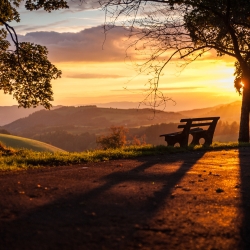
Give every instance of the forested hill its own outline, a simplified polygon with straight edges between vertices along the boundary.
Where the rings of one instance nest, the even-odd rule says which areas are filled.
[[[239,101],[236,102],[224,105],[221,105],[214,109],[209,111],[210,112],[206,113],[206,116],[220,116],[221,118],[221,120],[230,122],[237,121],[239,122],[240,120],[240,118],[241,102]]]
[[[0,126],[2,126],[10,123],[17,120],[18,119],[26,117],[31,114],[38,111],[45,109],[43,106],[39,106],[34,108],[24,108],[20,107],[20,108],[16,105],[12,105],[14,106],[0,106]],[[55,106],[51,109],[56,109],[62,107],[61,105],[59,106]]]
[[[44,110],[38,111],[25,118],[19,119],[1,128],[8,131],[12,134],[21,136],[45,142],[68,151],[79,151],[96,148],[96,136],[109,133],[110,126],[121,126],[129,128],[128,140],[130,140],[135,137],[144,138],[146,143],[155,144],[165,144],[164,139],[159,137],[160,134],[173,132],[177,130],[178,124],[181,118],[188,117],[221,116],[215,132],[215,140],[222,141],[232,141],[237,140],[240,106],[240,102],[226,105],[217,106],[213,108],[199,109],[183,112],[182,114],[178,113],[158,111],[155,113],[150,109],[126,109],[104,108],[99,108],[95,106],[63,107],[51,111]]]
[[[31,114],[44,108],[40,106],[35,108],[18,108],[17,104],[12,106],[0,106],[0,126],[2,126],[10,123],[16,120],[27,116]]]
[[[178,113],[158,111],[154,113],[152,109],[125,109],[103,108],[99,108],[95,106],[83,106],[75,107],[72,106],[68,107],[64,107],[53,110],[42,110],[34,113],[25,118],[19,119],[2,127],[14,134],[24,135],[25,134],[35,130],[49,130],[53,128],[58,127],[69,130],[76,133],[83,132],[92,132],[93,130],[106,128],[112,126],[120,126],[133,127],[158,123],[178,122],[184,116]]]
[[[220,116],[220,120],[230,122],[236,121],[239,122],[240,118],[241,101],[237,101],[232,103],[219,105],[218,106],[200,109],[197,109],[185,111],[180,111],[179,113],[187,117],[207,117]]]

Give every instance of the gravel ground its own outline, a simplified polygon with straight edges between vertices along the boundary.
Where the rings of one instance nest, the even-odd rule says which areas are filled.
[[[182,250],[186,249],[233,250],[237,249],[250,250],[250,151],[248,147],[234,150],[207,152],[196,152],[138,158],[130,160],[119,160],[73,166],[63,166],[8,173],[0,172],[0,250],[62,249],[105,249],[109,250],[118,249],[159,249]]]

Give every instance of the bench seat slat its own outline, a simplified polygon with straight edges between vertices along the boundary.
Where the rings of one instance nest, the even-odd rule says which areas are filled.
[[[164,134],[160,135],[160,137],[165,136],[174,136],[182,133],[180,132],[173,132],[175,133]]]

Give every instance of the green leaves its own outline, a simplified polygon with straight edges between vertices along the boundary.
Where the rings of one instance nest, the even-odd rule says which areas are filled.
[[[52,96],[53,92],[52,91],[51,80],[61,77],[61,71],[56,68],[47,58],[48,51],[47,51],[46,47],[30,43],[20,43],[18,49],[13,52],[7,51],[2,51],[0,54],[0,88],[6,93],[13,94],[13,96],[17,101],[19,105],[26,108],[27,107],[42,105],[46,108],[50,108],[51,106],[50,101],[53,100]]]
[[[37,10],[42,8],[46,11],[51,12],[51,11],[60,9],[65,8],[69,8],[67,4],[67,1],[61,0],[27,0],[25,4],[26,9],[29,10]]]
[[[14,20],[18,22],[20,21],[20,16],[18,12],[15,7],[18,7],[20,2],[23,0],[18,0],[14,1],[10,0],[0,0],[0,23],[13,21]]]
[[[8,23],[12,21],[20,22],[20,16],[17,9],[21,2],[25,2],[25,6],[27,10],[36,10],[43,9],[48,12],[59,9],[68,8],[66,1],[62,0],[0,0],[0,24],[3,28],[0,29],[0,87],[4,92],[13,95],[13,98],[17,100],[19,106],[28,107],[41,105],[49,109],[51,106],[50,101],[54,100],[52,96],[53,95],[51,83],[51,80],[61,77],[61,71],[56,68],[48,59],[48,51],[46,47],[39,45],[25,42],[19,43],[17,35],[13,27],[11,27]],[[13,51],[9,49],[11,44],[6,38],[8,34],[9,34],[15,48]]]

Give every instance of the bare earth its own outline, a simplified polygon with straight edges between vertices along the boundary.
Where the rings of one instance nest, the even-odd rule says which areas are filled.
[[[61,249],[111,249],[168,249],[172,250],[181,249],[200,249],[221,250],[250,249],[250,148],[242,148],[237,150],[210,152],[197,152],[139,158],[131,160],[120,160],[66,167],[58,167],[8,173],[0,173],[0,250]]]

